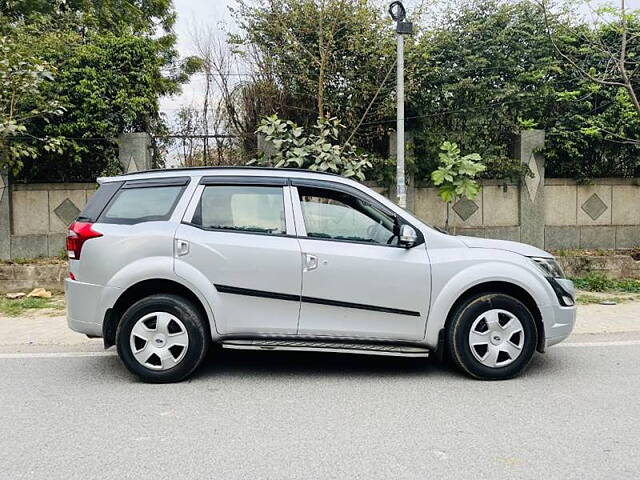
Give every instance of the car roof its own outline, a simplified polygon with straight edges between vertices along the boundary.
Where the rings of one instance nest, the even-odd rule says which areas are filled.
[[[274,176],[292,178],[311,178],[337,181],[341,183],[346,183],[353,184],[357,182],[332,173],[324,172],[316,172],[305,169],[285,168],[263,167],[241,166],[217,166],[213,167],[199,167],[156,169],[130,173],[111,177],[102,177],[97,179],[99,184],[115,181],[120,181],[139,180],[152,178],[175,177],[180,177],[223,176],[227,175],[242,176]]]

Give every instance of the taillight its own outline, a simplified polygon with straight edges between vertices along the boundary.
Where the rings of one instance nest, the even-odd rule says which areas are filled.
[[[79,259],[80,257],[82,247],[85,241],[94,238],[101,237],[102,233],[97,232],[92,229],[93,223],[83,222],[75,222],[70,225],[67,240],[67,250],[69,259]]]

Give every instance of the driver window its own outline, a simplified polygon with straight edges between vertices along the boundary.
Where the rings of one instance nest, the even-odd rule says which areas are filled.
[[[322,188],[298,186],[298,190],[307,236],[313,238],[321,238],[381,244],[397,244],[397,239],[394,234],[394,218],[367,202],[346,193]]]

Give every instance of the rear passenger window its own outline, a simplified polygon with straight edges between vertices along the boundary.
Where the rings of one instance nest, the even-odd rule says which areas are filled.
[[[240,186],[215,185],[205,187],[193,218],[192,223],[207,229],[237,231],[274,234],[282,234],[286,233],[283,193],[282,187],[266,186]]]
[[[134,188],[124,188],[119,191],[100,217],[99,222],[103,223],[132,224],[151,221],[165,221],[170,218],[184,188],[183,186],[158,186],[156,187]]]

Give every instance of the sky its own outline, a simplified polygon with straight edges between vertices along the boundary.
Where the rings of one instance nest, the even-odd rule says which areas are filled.
[[[234,31],[233,19],[229,12],[229,6],[235,5],[235,0],[173,0],[177,15],[177,21],[174,29],[178,39],[177,47],[181,56],[195,55],[193,44],[194,29],[199,26],[214,25],[220,27],[221,35],[225,30]],[[198,104],[202,101],[204,88],[204,79],[202,75],[194,75],[191,81],[183,86],[182,94],[171,97],[163,97],[160,102],[161,111],[171,119],[182,105]],[[403,0],[409,12],[411,7],[419,2],[419,0]]]
[[[222,36],[226,30],[234,31],[233,20],[229,12],[229,6],[235,4],[235,0],[174,0],[174,4],[177,14],[177,19],[175,30],[178,40],[177,47],[182,57],[196,54],[193,47],[193,32],[198,26],[213,25],[219,27]],[[167,115],[169,119],[173,118],[176,112],[181,105],[198,104],[202,101],[202,93],[204,89],[204,79],[202,75],[194,75],[189,84],[184,85],[180,95],[162,98],[160,102],[161,111]],[[627,9],[640,9],[640,0],[627,0]],[[403,0],[409,14],[412,8],[422,0]],[[611,0],[594,0],[590,3],[594,5],[606,3],[611,3]],[[588,7],[582,7],[585,14],[589,13]]]
[[[177,20],[174,28],[177,36],[177,47],[181,57],[185,57],[196,54],[193,47],[193,33],[195,28],[200,25],[218,25],[222,27],[224,23],[231,25],[232,20],[227,7],[236,0],[174,0],[174,4],[177,14]],[[183,86],[182,94],[175,96],[162,98],[160,102],[161,111],[171,118],[180,106],[201,101],[204,88],[204,83],[201,75],[194,75],[190,83]]]

